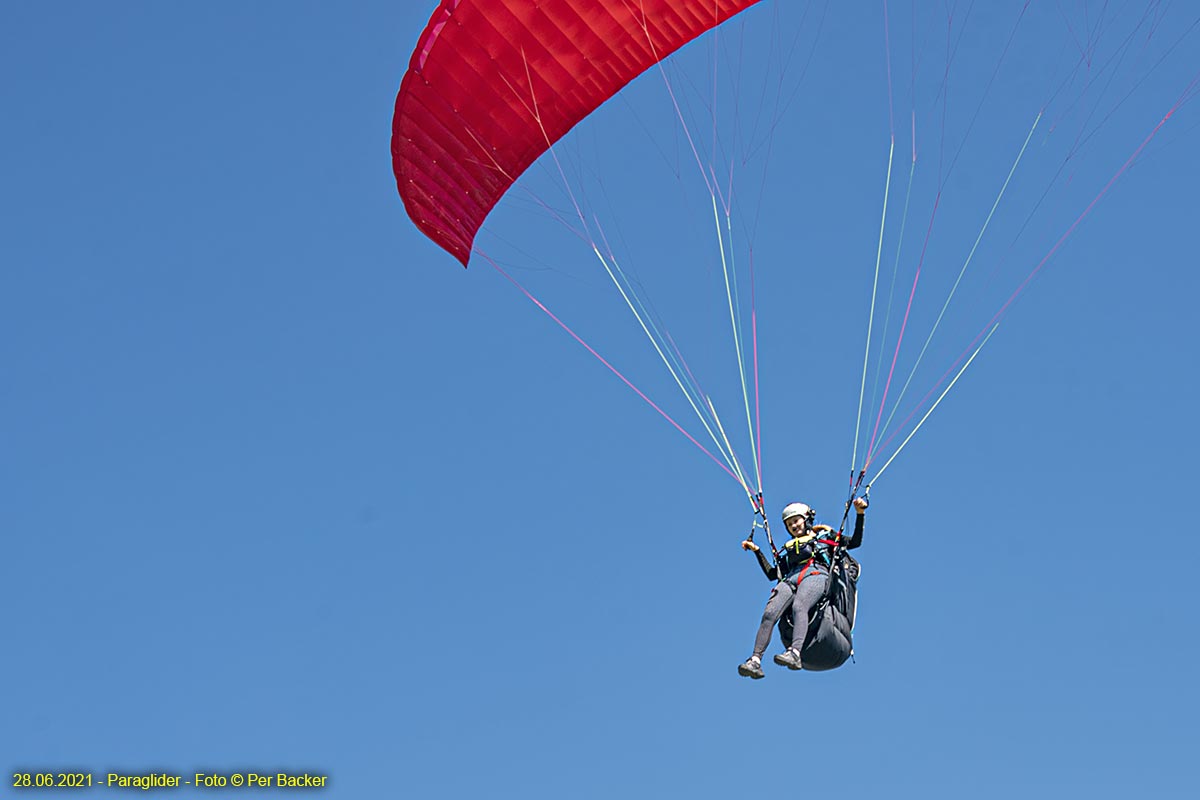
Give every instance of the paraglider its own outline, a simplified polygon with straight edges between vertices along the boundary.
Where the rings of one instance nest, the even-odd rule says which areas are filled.
[[[466,267],[473,253],[475,235],[494,206],[522,173],[569,130],[642,72],[758,0],[647,0],[633,5],[622,0],[566,0],[513,6],[481,0],[442,0],[417,44],[396,100],[391,150],[397,187],[410,217],[422,232]],[[802,504],[788,505],[783,515],[792,537],[770,565],[751,540],[742,545],[754,551],[765,574],[778,581],[765,612],[753,657],[738,669],[744,675],[762,677],[757,665],[774,626],[779,624],[788,647],[775,661],[791,668],[830,669],[847,659],[858,565],[851,560],[840,570],[844,551],[861,544],[865,499],[852,499],[858,514],[854,532],[840,554],[829,526],[814,526],[811,508]]]
[[[859,496],[852,503],[856,513],[855,527],[849,539],[843,544],[839,533],[829,526],[815,524],[815,511],[805,503],[791,503],[783,509],[782,520],[792,538],[786,542],[771,565],[752,539],[741,542],[743,549],[753,552],[765,576],[776,581],[763,613],[751,656],[737,668],[740,675],[754,679],[765,677],[760,662],[777,624],[786,650],[774,657],[775,663],[793,670],[823,670],[837,668],[852,655],[851,632],[854,624],[857,585],[860,569],[858,562],[843,552],[861,546],[868,500]]]
[[[713,443],[700,442],[475,243],[484,221],[521,175],[555,143],[639,76],[698,37],[719,27],[761,0],[441,0],[416,45],[396,98],[390,154],[399,195],[414,225],[465,267],[477,253],[739,484],[764,527],[757,325],[751,272],[748,315],[739,296],[732,217],[735,157],[730,156],[727,184],[715,158],[728,145],[744,170],[753,153],[769,151],[778,116],[765,123],[766,143],[739,128],[730,145],[716,134],[716,77],[711,92],[712,161],[704,163],[668,81],[667,89],[711,202],[751,457],[743,464],[736,452],[711,396],[701,388],[670,335],[660,330],[638,294],[638,281],[627,278],[594,215],[584,214],[561,167],[558,170],[577,218],[563,224],[589,244]],[[1047,72],[1045,96],[1023,111],[1033,120],[989,208],[950,203],[951,177],[1030,4],[1012,12],[1016,17],[976,107],[966,105],[966,123],[956,149],[946,126],[950,72],[966,24],[946,8],[945,64],[932,101],[911,85],[912,158],[887,298],[877,311],[897,137],[887,3],[881,4],[890,132],[850,466],[851,488],[839,528],[815,524],[811,506],[789,504],[782,515],[791,539],[768,558],[753,541],[753,532],[742,545],[776,583],[762,617],[751,657],[737,668],[743,677],[762,678],[762,657],[773,630],[778,625],[786,650],[774,657],[782,667],[808,670],[836,669],[852,655],[859,564],[846,552],[861,545],[869,488],[890,466],[988,343],[1011,306],[1179,107],[1200,93],[1196,76],[1140,144],[1051,244],[1034,244],[1032,254],[1013,255],[1011,261],[1031,268],[1002,306],[905,417],[901,406],[969,266],[985,257],[980,249],[1044,116],[1059,131],[1078,121],[1078,129],[1046,187],[1026,189],[1028,215],[1016,228],[1008,252],[993,256],[998,270],[1058,184],[1081,184],[1067,165],[1125,101],[1119,97],[1106,112],[1100,100],[1081,102],[1110,66],[1119,66],[1140,29],[1157,30],[1157,14],[1144,14],[1104,60],[1097,51],[1109,22],[1090,26],[1097,38],[1058,65],[1040,65]],[[979,214],[981,224],[907,377],[900,357],[939,208]],[[917,163],[918,106],[933,108],[939,119],[937,178],[910,289],[897,282]],[[911,81],[915,84],[924,44],[912,36]],[[791,99],[780,77],[773,85],[780,117]],[[842,532],[851,508],[857,512],[853,531],[843,542]],[[863,483],[867,468],[891,451],[869,481]],[[984,115],[978,129],[1008,121]],[[883,332],[873,339],[875,318],[881,318]],[[869,394],[868,367],[877,364]],[[955,174],[966,185],[981,179]],[[952,264],[951,255],[938,254],[937,260]]]

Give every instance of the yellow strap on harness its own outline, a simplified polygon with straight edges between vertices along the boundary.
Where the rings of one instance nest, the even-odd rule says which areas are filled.
[[[791,548],[795,553],[799,554],[801,548],[808,544],[816,538],[817,532],[813,530],[801,536],[789,540],[784,546],[784,550]]]

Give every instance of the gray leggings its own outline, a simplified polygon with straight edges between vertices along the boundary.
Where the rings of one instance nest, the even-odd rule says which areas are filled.
[[[765,607],[755,641],[753,655],[761,658],[770,640],[773,629],[790,604],[792,609],[796,640],[792,645],[798,650],[802,650],[807,631],[809,614],[824,595],[828,581],[828,576],[825,572],[813,570],[807,573],[797,588],[795,581],[797,576],[793,576],[776,584]]]

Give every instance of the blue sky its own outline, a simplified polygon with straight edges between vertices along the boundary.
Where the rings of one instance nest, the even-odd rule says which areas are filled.
[[[307,771],[330,775],[330,797],[711,797],[790,790],[858,797],[1184,796],[1194,782],[1196,556],[1189,469],[1199,438],[1194,412],[1198,106],[1185,103],[1050,259],[958,384],[871,492],[854,663],[831,673],[738,678],[770,586],[738,546],[751,521],[742,489],[477,256],[465,272],[414,228],[397,197],[388,151],[394,95],[433,2],[8,4],[0,12],[4,148],[0,149],[0,469],[7,680],[0,743],[6,767],[114,771]],[[1194,8],[1034,1],[1002,59],[1021,2],[890,8],[896,143],[881,282],[902,244],[892,337],[918,261],[923,269],[897,373],[902,381],[1039,111],[1046,109],[902,409],[906,416],[1162,119],[1200,70]],[[736,246],[754,243],[766,501],[773,521],[784,503],[803,498],[834,522],[845,498],[891,130],[880,5],[780,7],[769,1],[675,58],[665,73],[716,172],[736,163]],[[651,73],[585,122],[557,148],[578,201],[600,224],[717,404],[743,461],[749,452],[710,206],[660,74]],[[705,434],[588,247],[530,202],[570,208],[553,162],[540,162],[495,211],[478,243],[697,438]],[[781,74],[770,41],[788,42],[790,105],[758,97]],[[918,159],[903,241],[898,236],[916,119]],[[721,148],[711,148],[714,51]]]

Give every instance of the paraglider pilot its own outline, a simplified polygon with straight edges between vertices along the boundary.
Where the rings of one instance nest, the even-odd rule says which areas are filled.
[[[775,626],[790,606],[793,615],[797,639],[783,652],[773,657],[776,663],[794,670],[802,669],[801,658],[807,619],[826,594],[829,578],[829,556],[831,539],[821,537],[834,531],[827,525],[814,525],[815,512],[806,504],[797,502],[787,505],[782,511],[782,520],[791,537],[779,554],[777,565],[772,566],[756,544],[749,540],[742,541],[742,549],[754,552],[760,566],[768,579],[777,581],[764,610],[751,657],[737,667],[740,675],[756,679],[764,677],[761,660]],[[862,540],[867,499],[861,496],[853,501],[857,517],[852,535],[842,546],[849,550],[860,547]]]

